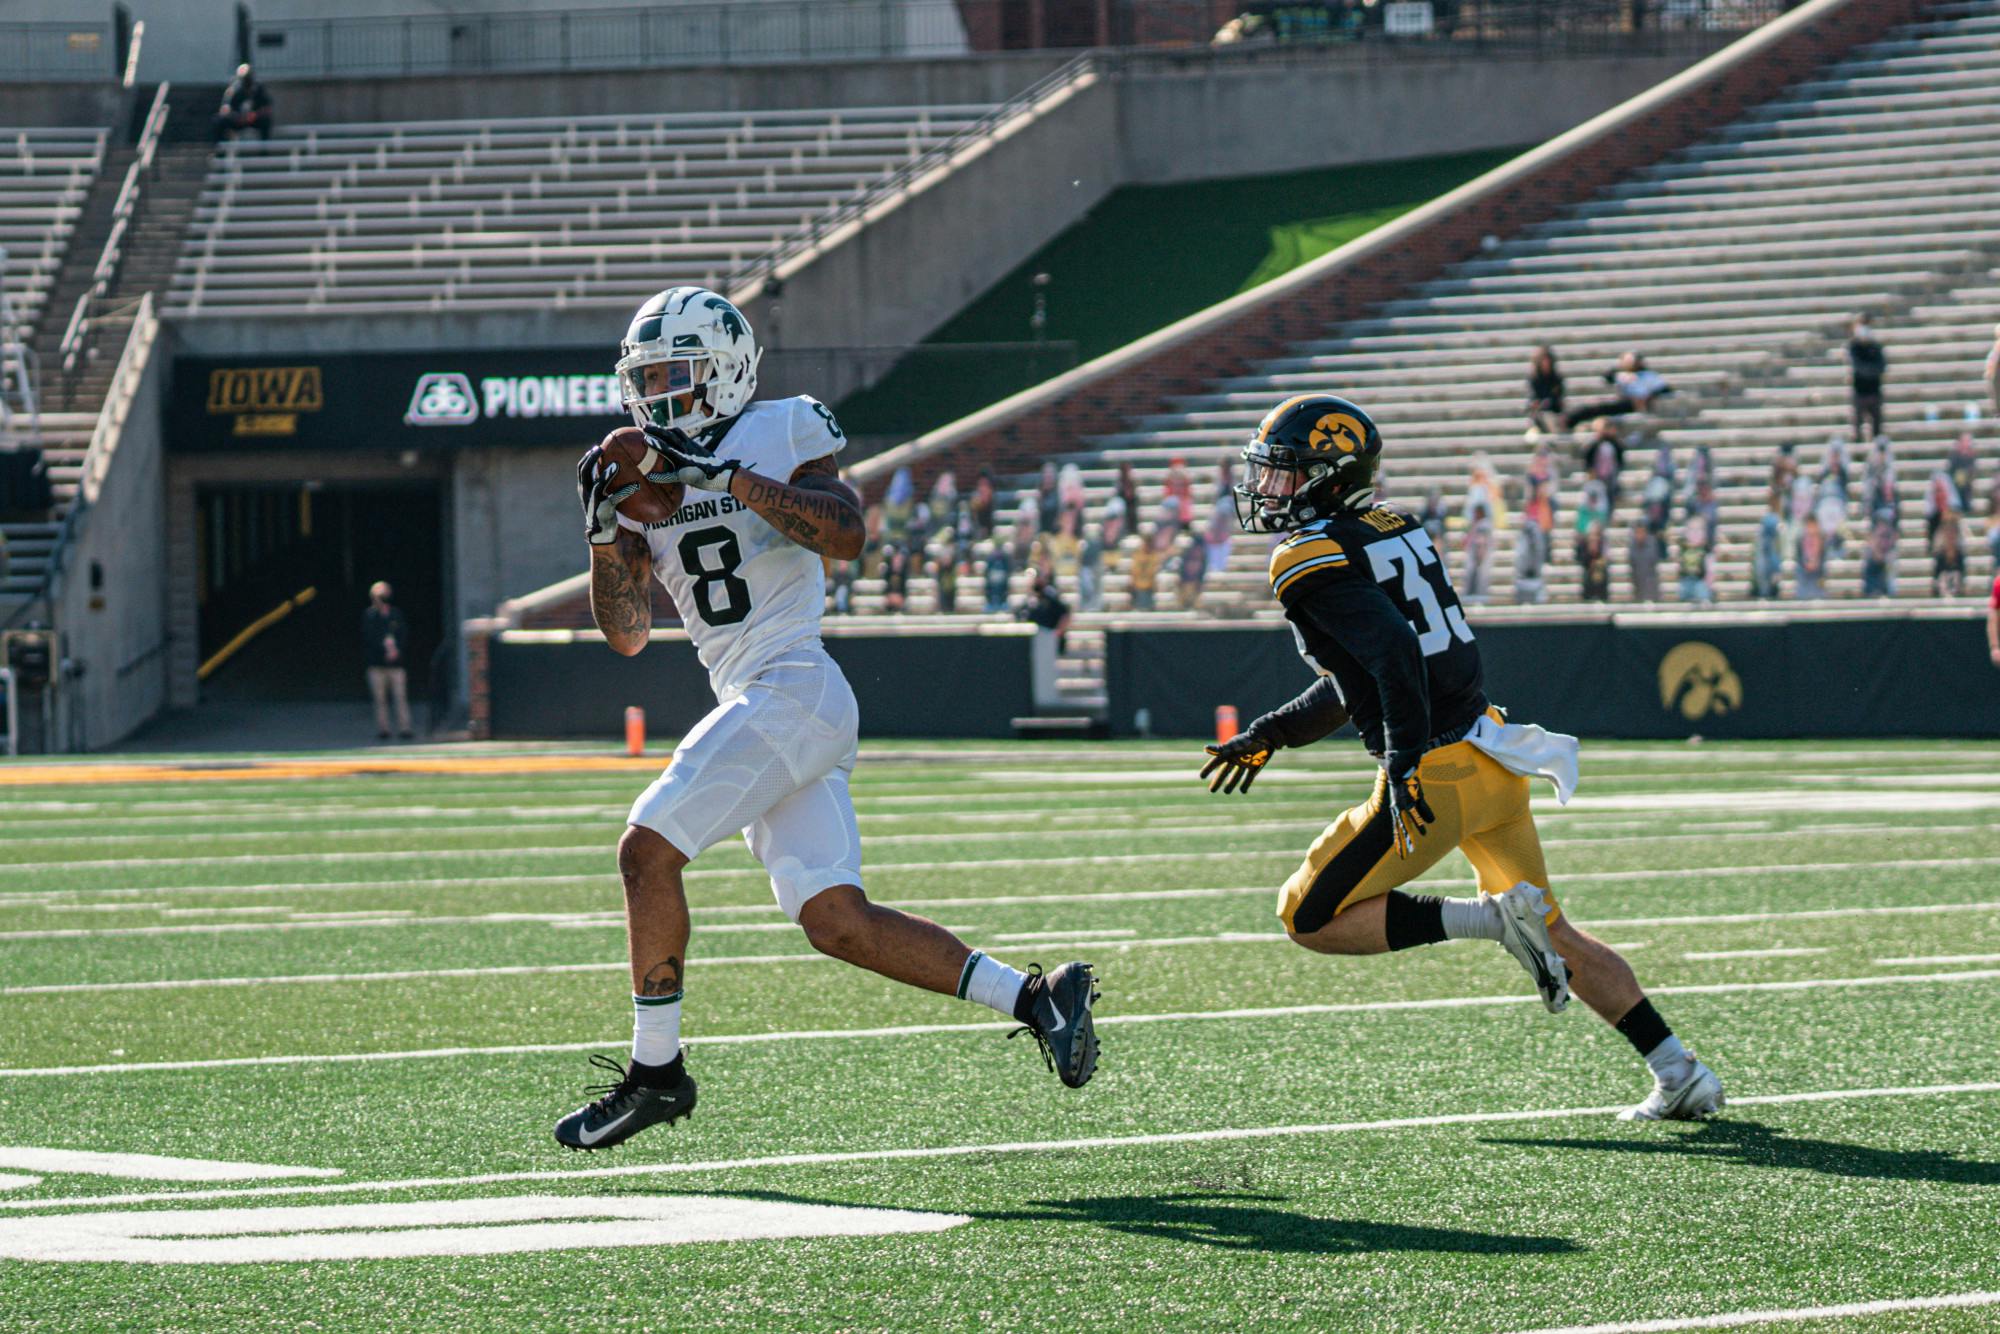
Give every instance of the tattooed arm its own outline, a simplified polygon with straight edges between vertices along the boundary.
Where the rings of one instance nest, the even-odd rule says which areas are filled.
[[[800,464],[785,484],[746,470],[737,470],[729,480],[729,493],[798,544],[818,554],[840,560],[856,559],[864,545],[862,506],[856,492],[839,478],[835,459],[831,454]]]
[[[591,573],[590,602],[594,620],[612,649],[625,656],[636,655],[647,643],[650,631],[652,570],[649,548],[642,534],[622,528],[614,542],[591,546]]]

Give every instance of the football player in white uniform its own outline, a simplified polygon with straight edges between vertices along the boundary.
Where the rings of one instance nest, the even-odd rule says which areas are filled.
[[[610,1148],[650,1125],[679,1120],[696,1104],[696,1082],[686,1074],[679,1033],[689,926],[681,869],[710,846],[739,832],[768,872],[777,902],[819,951],[911,985],[983,1003],[1025,1025],[1064,1084],[1080,1088],[1095,1071],[1094,972],[1082,962],[1019,971],[967,946],[935,923],[870,902],[861,889],[861,848],[848,782],[856,757],[858,714],[851,689],[819,638],[825,588],[822,556],[853,560],[864,543],[860,499],[839,477],[835,456],[845,439],[828,408],[808,396],[753,403],[760,352],[744,317],[727,299],[700,287],[676,287],[653,297],[633,317],[616,368],[626,405],[661,455],[652,482],[685,484],[687,497],[670,519],[642,527],[615,509],[637,486],[613,487],[615,469],[594,447],[579,464],[578,481],[590,547],[592,614],[612,649],[630,656],[645,647],[650,629],[650,580],[667,588],[711,681],[718,705],[680,741],[664,774],[636,799],[617,852],[626,901],[635,1033],[629,1067],[594,1055],[617,1079],[555,1125],[557,1141],[576,1149]]]

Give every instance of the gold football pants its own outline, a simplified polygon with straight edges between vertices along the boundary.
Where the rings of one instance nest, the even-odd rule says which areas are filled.
[[[1436,817],[1414,840],[1415,850],[1406,858],[1397,854],[1390,813],[1386,806],[1386,776],[1379,773],[1369,800],[1342,813],[1313,843],[1304,861],[1280,890],[1278,913],[1289,931],[1308,935],[1325,927],[1340,911],[1417,879],[1456,848],[1462,848],[1475,869],[1479,891],[1496,895],[1523,881],[1548,888],[1547,868],[1530,808],[1528,778],[1513,773],[1465,740],[1427,752],[1418,767],[1424,794]]]

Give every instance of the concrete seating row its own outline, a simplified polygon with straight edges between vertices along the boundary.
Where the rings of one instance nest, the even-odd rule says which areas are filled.
[[[361,313],[401,309],[492,308],[531,302],[624,302],[678,281],[717,283],[988,114],[990,107],[955,105],[771,112],[293,127],[264,142],[241,140],[217,152],[168,294],[169,315],[253,314],[279,309]]]

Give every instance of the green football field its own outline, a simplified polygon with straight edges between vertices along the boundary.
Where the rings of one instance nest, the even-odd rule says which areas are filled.
[[[1281,755],[1247,799],[1208,796],[1194,744],[868,746],[854,782],[874,898],[929,915],[1010,963],[1096,962],[1103,1058],[1092,1085],[1067,1091],[990,1011],[906,989],[811,954],[741,845],[716,848],[689,875],[694,921],[685,1024],[702,1101],[692,1120],[594,1156],[562,1151],[549,1126],[583,1099],[592,1051],[624,1057],[631,1019],[613,847],[631,798],[656,770],[599,754],[460,752],[417,773],[376,765],[0,767],[0,1329],[1550,1330],[1730,1327],[1854,1331],[1995,1329],[2000,1313],[2000,746],[1932,743],[1586,745],[1583,789],[1567,809],[1536,795],[1558,896],[1575,919],[1626,951],[1666,1018],[1727,1082],[1730,1108],[1703,1125],[1619,1123],[1648,1081],[1629,1045],[1580,1006],[1551,1017],[1502,949],[1467,941],[1366,960],[1313,957],[1283,940],[1274,891],[1321,825],[1366,790],[1366,759],[1350,741]],[[1471,893],[1469,867],[1454,855],[1424,882],[1434,892]]]

